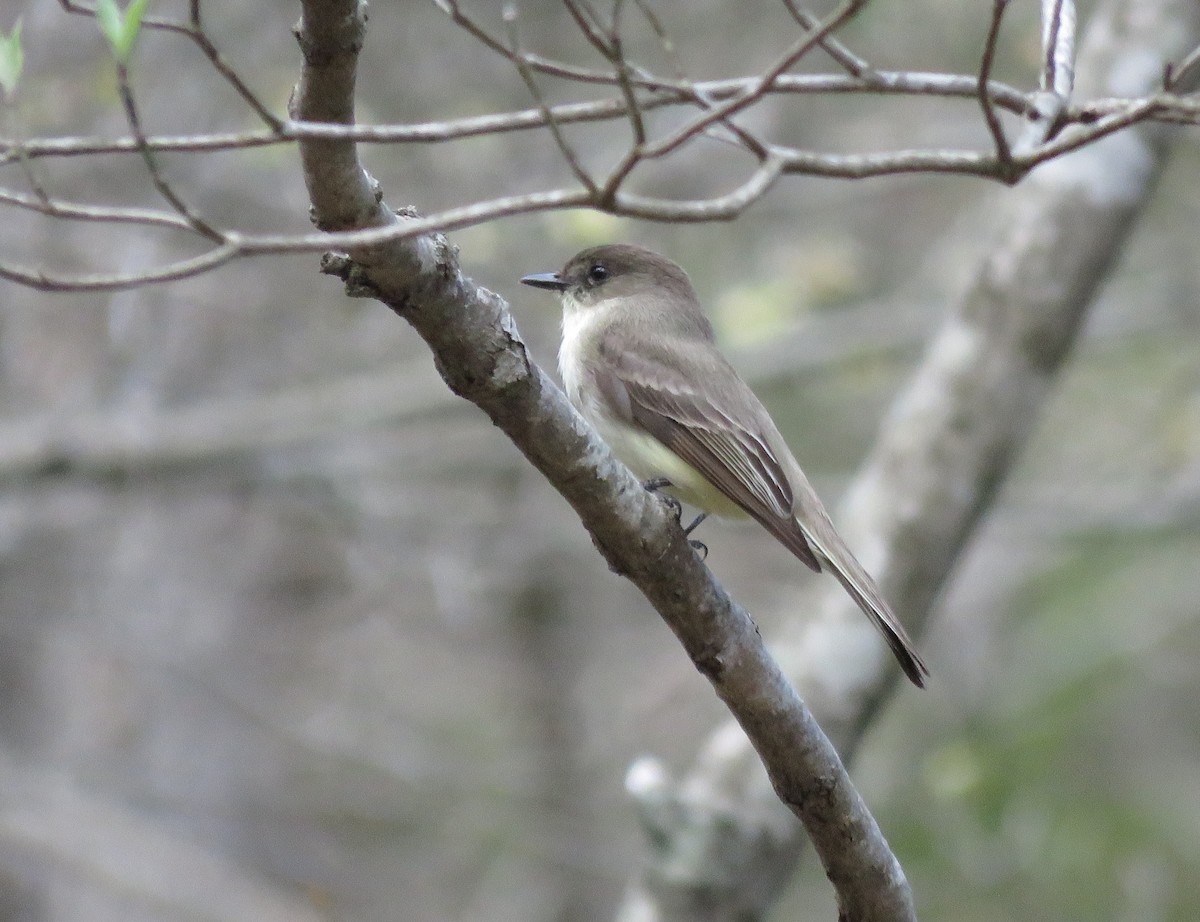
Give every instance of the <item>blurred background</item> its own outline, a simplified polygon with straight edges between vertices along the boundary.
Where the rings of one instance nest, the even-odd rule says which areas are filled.
[[[568,507],[475,408],[446,392],[418,338],[381,304],[347,298],[311,255],[244,260],[191,280],[102,295],[46,295],[0,281],[0,920],[608,920],[646,848],[622,781],[631,760],[650,752],[682,772],[723,711],[644,598],[608,571]],[[1200,905],[1200,264],[1195,257],[1200,153],[1186,134],[1019,465],[971,545],[919,645],[934,674],[928,691],[897,688],[851,768],[907,872],[922,920],[1192,920]],[[555,269],[583,245],[626,239],[667,253],[688,268],[732,357],[768,403],[802,463],[832,507],[990,235],[999,186],[962,178],[898,176],[856,183],[789,177],[735,224],[653,225],[576,212],[515,218],[453,234],[468,275],[509,299],[535,358],[553,370],[558,320],[554,299],[516,284],[522,274]],[[436,121],[530,106],[522,79],[429,4],[374,4],[362,64],[358,118],[381,123]],[[111,58],[94,23],[42,0],[5,0],[0,30],[23,18],[26,67],[6,135],[124,135]],[[511,133],[446,144],[362,148],[390,204],[426,211],[570,183],[570,174],[544,133]],[[877,97],[795,97],[766,104],[750,122],[791,143],[830,152],[987,144],[974,103]],[[225,227],[305,233],[308,204],[292,146],[162,158],[168,175],[188,202]],[[842,37],[878,68],[975,72],[991,4],[915,0],[872,6]],[[147,130],[160,134],[252,129],[254,117],[187,42],[150,32],[137,48],[132,78]],[[194,241],[156,230],[48,220],[8,208],[0,221],[0,258],[66,271],[135,271],[196,252]],[[780,3],[656,2],[693,79],[753,74],[784,48],[791,23]],[[205,4],[208,32],[254,91],[281,113],[298,72],[294,2]],[[711,566],[768,637],[799,611],[779,600],[804,590],[809,574],[756,527],[712,522],[703,529]],[[45,159],[34,166],[47,189],[69,200],[161,207],[134,156]],[[676,197],[718,194],[738,184],[746,162],[712,142],[638,178],[638,190]],[[516,24],[525,47],[599,66],[554,0],[523,0]],[[1028,90],[1038,67],[1037,3],[1021,3],[1005,22],[997,76]],[[835,913],[828,882],[810,859],[774,918],[827,920]],[[616,122],[569,132],[586,163],[613,163],[629,136]],[[631,57],[670,72],[652,35],[629,36]],[[549,103],[604,95],[543,80]],[[498,28],[500,3],[467,5]],[[0,184],[23,188],[20,170],[6,167]]]

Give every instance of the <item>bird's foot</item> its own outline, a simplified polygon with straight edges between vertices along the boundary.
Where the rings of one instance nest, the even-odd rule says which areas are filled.
[[[663,492],[664,489],[673,485],[669,479],[664,477],[658,477],[646,481],[641,484],[647,492],[657,495],[673,514],[677,522],[681,523],[682,505],[677,499]]]
[[[642,485],[645,490],[658,496],[669,509],[683,529],[685,535],[690,535],[694,529],[707,518],[708,513],[701,512],[688,526],[682,526],[682,505],[676,498],[661,491],[673,485],[669,478],[659,477],[645,481]],[[708,553],[708,548],[703,542],[689,538],[689,546],[699,554],[702,560],[706,560]]]
[[[685,534],[689,535],[708,517],[709,513],[705,512],[701,512],[684,530]]]
[[[689,544],[700,556],[702,560],[706,560],[708,553],[708,547],[701,541],[689,538]],[[684,529],[684,534],[690,536],[693,531],[708,517],[708,513],[702,512],[687,526]]]

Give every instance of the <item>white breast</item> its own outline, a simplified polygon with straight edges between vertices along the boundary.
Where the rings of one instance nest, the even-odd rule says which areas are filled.
[[[563,297],[562,341],[559,352],[559,370],[567,396],[576,409],[594,426],[619,459],[629,467],[640,480],[665,477],[674,484],[668,491],[684,502],[722,516],[740,516],[745,515],[734,503],[726,498],[698,472],[651,435],[615,420],[603,410],[600,397],[593,383],[584,379],[585,343],[596,343],[597,326],[604,312],[596,308],[581,309],[567,296]]]
[[[588,310],[577,307],[569,296],[563,296],[562,338],[558,358],[559,369],[565,391],[569,399],[579,412],[595,424],[597,413],[596,397],[590,393],[584,382],[584,344],[592,340],[592,332],[598,321],[602,312],[592,309]]]

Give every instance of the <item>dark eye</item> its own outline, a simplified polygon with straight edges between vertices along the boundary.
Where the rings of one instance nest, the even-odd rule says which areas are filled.
[[[605,266],[597,263],[592,266],[589,270],[587,276],[588,282],[594,285],[600,284],[607,280],[609,276],[609,272]]]

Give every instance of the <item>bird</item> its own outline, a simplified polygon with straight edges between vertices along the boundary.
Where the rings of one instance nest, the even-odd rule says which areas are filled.
[[[614,452],[645,484],[702,511],[688,532],[707,515],[752,518],[811,570],[830,572],[881,633],[908,679],[921,688],[930,672],[877,585],[846,545],[766,408],[718,349],[714,330],[685,271],[673,261],[649,249],[629,244],[609,244],[586,249],[569,259],[560,271],[526,275],[520,282],[559,294],[563,311],[559,369],[567,397],[579,413],[592,424]]]

